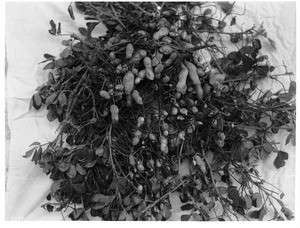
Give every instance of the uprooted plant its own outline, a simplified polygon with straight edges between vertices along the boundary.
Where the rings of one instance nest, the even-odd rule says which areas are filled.
[[[46,143],[34,142],[24,157],[31,157],[53,181],[47,203],[43,207],[49,211],[62,211],[67,208],[74,208],[69,217],[73,220],[88,220],[87,211],[93,216],[98,216],[105,220],[168,220],[171,216],[170,194],[177,190],[184,205],[181,209],[189,211],[180,220],[246,220],[250,218],[262,220],[267,213],[272,213],[273,220],[293,219],[293,214],[281,200],[284,195],[280,190],[263,180],[256,169],[257,162],[268,158],[270,153],[278,153],[273,165],[278,169],[284,166],[288,156],[287,152],[279,150],[272,136],[282,130],[290,132],[285,142],[295,144],[295,82],[291,80],[289,87],[277,91],[259,89],[259,83],[265,79],[280,84],[279,76],[291,77],[292,73],[275,74],[276,69],[261,51],[262,45],[261,39],[267,39],[274,48],[276,44],[268,36],[262,25],[258,28],[254,26],[244,31],[226,32],[226,28],[235,24],[237,14],[234,10],[234,4],[227,3],[133,2],[75,2],[76,7],[86,15],[87,27],[78,29],[79,33],[70,34],[70,38],[62,42],[65,48],[58,58],[46,53],[44,70],[49,71],[47,83],[40,86],[32,97],[30,106],[36,109],[46,105],[48,111],[47,116],[49,121],[59,120],[59,132],[54,140]],[[107,28],[106,35],[94,38],[91,34],[101,21]],[[57,26],[51,19],[50,35],[61,35],[61,23]],[[226,41],[234,46],[235,50],[226,54]],[[71,18],[75,19],[71,3],[68,9]],[[182,170],[188,163],[188,171],[182,174]],[[219,19],[218,12],[222,12],[223,18]],[[230,26],[225,22],[231,17]]]

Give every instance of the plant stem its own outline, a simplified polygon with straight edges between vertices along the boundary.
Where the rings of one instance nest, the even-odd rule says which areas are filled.
[[[189,181],[182,181],[181,183],[174,188],[169,192],[165,194],[151,204],[149,205],[139,213],[137,218],[138,218],[145,212],[153,207],[162,200],[167,197],[172,193],[178,189],[180,187],[188,182]]]

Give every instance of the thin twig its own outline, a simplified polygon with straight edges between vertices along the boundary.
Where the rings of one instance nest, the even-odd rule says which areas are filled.
[[[153,203],[149,205],[138,214],[138,218],[145,212],[153,207],[162,200],[167,197],[172,193],[178,189],[180,187],[188,182],[189,181],[184,181],[182,182],[170,191],[165,194],[158,199],[153,202]]]

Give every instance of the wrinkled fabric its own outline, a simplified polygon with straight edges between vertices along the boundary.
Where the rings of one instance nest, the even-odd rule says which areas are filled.
[[[11,137],[6,198],[6,220],[63,220],[61,213],[50,213],[40,207],[47,202],[45,198],[49,191],[52,181],[43,173],[41,169],[28,159],[22,157],[32,142],[37,141],[43,143],[53,140],[57,131],[58,121],[50,123],[47,119],[45,107],[38,111],[33,110],[29,111],[29,101],[36,88],[47,80],[47,71],[42,70],[44,64],[37,64],[43,60],[43,54],[47,53],[57,56],[65,48],[61,44],[62,40],[70,38],[66,36],[51,36],[48,31],[50,27],[49,22],[52,18],[56,23],[61,22],[63,35],[77,32],[77,27],[84,27],[85,23],[81,14],[75,9],[75,22],[70,18],[67,11],[69,2],[34,3],[10,2],[6,4],[6,43],[8,66],[6,85],[7,89],[8,122],[11,133]],[[258,26],[263,22],[270,38],[276,42],[277,50],[273,49],[268,41],[263,39],[263,52],[268,55],[273,66],[283,65],[283,60],[289,71],[295,72],[295,57],[296,51],[295,2],[246,2],[246,12],[244,16],[237,16],[237,24],[230,29],[237,32],[241,27],[244,31],[254,24]],[[276,154],[271,154],[268,159],[260,163],[258,167],[262,178],[283,190],[285,194],[283,201],[291,210],[295,211],[295,149],[289,144],[285,146],[285,139],[288,133],[280,131],[274,138],[279,142],[278,149],[289,152],[289,159],[284,167],[278,170],[273,165]],[[177,193],[171,194],[172,210],[173,214],[170,220],[180,220],[181,214],[187,214],[180,211],[181,204]],[[233,11],[241,14],[244,10],[244,3],[238,2]],[[264,82],[261,86],[264,91],[271,87],[275,93],[277,86]],[[284,76],[279,78],[288,89],[289,77]],[[104,34],[104,27],[98,26],[95,30],[95,34]],[[66,217],[70,210],[63,213]],[[285,72],[282,66],[279,71]]]

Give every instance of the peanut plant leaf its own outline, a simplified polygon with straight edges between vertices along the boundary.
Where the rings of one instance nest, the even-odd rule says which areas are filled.
[[[78,29],[78,30],[80,33],[82,35],[86,37],[87,37],[87,33],[88,34],[86,29],[82,27],[81,27],[79,28]]]
[[[272,153],[271,152],[276,150],[272,145],[271,143],[267,141],[267,143],[266,141],[263,145],[263,149],[268,153]]]
[[[296,138],[294,134],[291,140],[292,145],[295,146],[296,146]]]
[[[288,160],[288,153],[287,153],[283,151],[278,151],[277,157],[275,159],[273,163],[276,168],[278,169],[284,166],[285,164],[285,160]]]
[[[236,24],[236,16],[234,16],[231,21],[230,24],[230,26],[232,26]]]
[[[72,6],[70,4],[68,7],[68,11],[70,16],[74,21],[75,19],[75,18]]]
[[[285,166],[285,161],[281,158],[278,156],[277,156],[274,161],[273,163],[276,168],[278,169]]]
[[[131,200],[133,204],[134,205],[138,205],[141,201],[142,200],[141,197],[136,194],[135,194],[131,196]]]
[[[113,200],[114,196],[103,195],[103,194],[98,193],[93,196],[91,200],[94,202],[97,202],[97,208],[98,210],[104,208],[106,206]]]
[[[33,148],[27,151],[25,155],[22,157],[26,158],[29,158],[33,153],[36,149],[36,148],[37,147]]]
[[[33,107],[38,110],[41,106],[42,105],[42,101],[41,97],[39,93],[37,93],[33,95]]]
[[[267,211],[266,207],[263,206],[259,211],[258,221],[259,219],[259,221],[263,221],[263,219],[267,213]]]
[[[262,203],[262,197],[260,193],[254,193],[252,196],[252,204],[253,206],[259,208],[257,207],[261,207]]]
[[[210,202],[205,206],[207,206],[209,210],[213,209],[215,205],[215,203],[214,202]]]
[[[52,205],[48,205],[50,204],[46,205],[46,210],[49,212],[53,212],[54,206]]]
[[[51,63],[46,64],[43,69],[44,70],[53,69],[55,65],[54,62],[49,62]]]
[[[266,160],[268,158],[269,154],[270,153],[265,150],[263,149],[259,151],[259,155],[262,160]]]
[[[181,215],[181,221],[188,221],[191,217],[191,215]]]
[[[217,190],[220,195],[225,195],[223,194],[227,193],[227,188],[222,186],[218,186],[220,187],[217,187]]]
[[[47,105],[47,106],[51,104],[56,100],[57,96],[57,95],[58,94],[54,93],[52,94],[46,98],[45,104]]]
[[[294,97],[296,94],[296,82],[295,81],[291,81],[290,83],[289,92],[288,90],[289,94],[290,94]]]
[[[94,29],[99,23],[100,22],[89,22],[85,25],[87,25],[87,38],[91,38],[91,34]]]
[[[283,101],[287,102],[291,100],[291,99],[295,96],[289,93],[281,93],[283,94],[279,94],[278,98],[282,100]]]
[[[67,46],[71,46],[69,45],[73,42],[72,41],[71,39],[67,40],[63,40],[62,42],[62,45]]]
[[[250,54],[254,51],[254,47],[250,46],[243,46],[239,51],[241,52],[239,53],[246,54]]]
[[[52,29],[48,30],[51,35],[56,35],[57,30],[56,29],[56,25],[54,21],[52,20],[50,20],[50,24],[51,28]]]
[[[219,2],[218,4],[220,5],[224,13],[229,14],[232,12],[233,8],[233,5],[235,4],[231,4],[228,2]]]
[[[53,59],[55,57],[53,55],[46,53],[45,52],[44,57],[47,59]]]
[[[219,21],[218,25],[218,29],[222,29],[226,27],[226,25],[227,25],[225,21]]]
[[[294,136],[293,132],[292,134],[291,132],[287,137],[285,143],[286,146],[291,140]]]
[[[66,93],[60,92],[57,98],[58,101],[61,107],[65,106],[66,104],[67,106],[67,98],[65,94]]]
[[[55,79],[51,71],[50,73],[49,71],[48,76],[48,82],[51,84],[55,83]]]
[[[282,206],[281,210],[284,214],[287,219],[290,220],[294,218],[293,212],[291,210],[284,206]]]
[[[60,35],[61,33],[61,23],[59,22],[58,24],[57,35]]]
[[[236,63],[239,63],[241,61],[241,57],[242,57],[240,52],[232,51],[234,52],[230,52],[227,56],[228,59],[232,60]]]
[[[68,169],[67,174],[70,178],[74,178],[75,177],[77,173],[76,168],[75,166],[71,164],[69,170]]]
[[[203,220],[201,216],[202,215],[200,215],[196,213],[192,213],[192,216],[195,221],[202,221]]]
[[[132,215],[131,215],[125,210],[123,210],[120,214],[118,220],[119,221],[133,221],[133,219]]]
[[[84,6],[84,2],[78,2],[80,1],[76,2],[75,1],[75,5],[78,10],[82,12],[85,12],[87,9],[85,5]]]
[[[287,152],[282,151],[278,151],[278,156],[281,156],[284,160],[288,160],[289,156]]]
[[[182,212],[183,211],[190,210],[194,208],[194,205],[192,204],[186,204],[182,206],[181,207]]]
[[[210,9],[206,9],[203,13],[203,15],[207,15],[212,13],[212,10]]]
[[[250,209],[252,206],[252,200],[250,195],[246,194],[244,197],[244,198],[246,205],[246,209]]]
[[[61,59],[59,59],[55,61],[56,66],[60,67],[64,67],[68,65],[68,64],[65,60]]]
[[[36,150],[33,155],[31,161],[35,162],[36,165],[37,163],[41,158],[42,153],[42,149],[40,146],[39,149]]]
[[[33,95],[30,100],[29,107],[29,111],[32,109],[34,100],[34,95]]]
[[[256,211],[252,211],[247,214],[247,216],[254,219],[258,219],[259,217],[259,210],[254,210]]]
[[[69,170],[70,167],[70,163],[60,162],[58,166],[58,167],[61,172],[65,172]]]
[[[95,161],[92,161],[86,164],[85,167],[88,168],[92,168],[94,165],[95,167],[95,165],[97,162],[97,160],[93,160]]]
[[[271,45],[275,50],[277,49],[275,41],[274,42],[271,38],[267,38]]]
[[[78,209],[74,209],[74,211],[72,213],[74,220],[76,220],[81,216],[84,211],[84,208],[76,208]]]
[[[86,175],[86,172],[84,168],[78,163],[76,165],[76,170],[79,174],[84,175]]]
[[[34,143],[30,144],[30,148],[32,146],[37,146],[41,145],[41,143],[36,141],[37,142],[32,142]]]
[[[67,48],[65,48],[60,54],[61,57],[63,58],[67,58],[71,53],[71,51]]]
[[[63,180],[56,180],[58,181],[54,181],[51,186],[50,189],[53,194],[54,194],[61,188]]]
[[[86,193],[86,189],[84,185],[82,184],[74,184],[73,187],[75,192],[79,194],[79,195],[83,195],[82,194]]]
[[[55,106],[50,106],[52,107],[48,110],[47,117],[48,121],[51,122],[52,122],[58,117]]]

